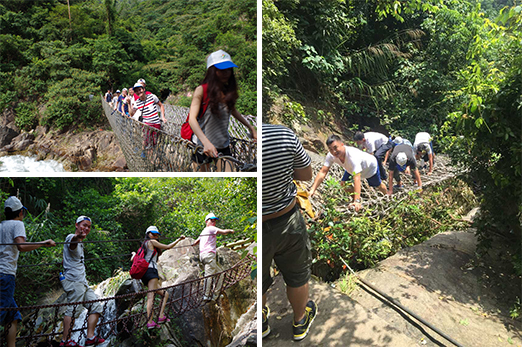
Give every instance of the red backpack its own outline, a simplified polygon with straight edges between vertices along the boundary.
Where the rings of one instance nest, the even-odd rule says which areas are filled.
[[[141,279],[147,271],[150,262],[157,252],[155,247],[152,255],[148,262],[145,258],[146,250],[145,246],[146,242],[144,242],[138,251],[133,260],[131,268],[129,272],[130,276],[135,279]]]
[[[181,137],[184,139],[189,140],[191,141],[194,133],[189,124],[189,115],[187,115],[186,121],[182,124],[181,131]],[[207,85],[206,83],[202,85],[203,91],[203,98],[197,118],[198,119],[206,112],[208,105],[208,100],[207,89],[208,83]]]

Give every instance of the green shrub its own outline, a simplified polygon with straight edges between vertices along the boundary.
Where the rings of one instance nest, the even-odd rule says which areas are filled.
[[[15,122],[16,126],[26,131],[34,128],[38,123],[38,110],[35,103],[21,103],[16,107],[15,112],[16,113]]]

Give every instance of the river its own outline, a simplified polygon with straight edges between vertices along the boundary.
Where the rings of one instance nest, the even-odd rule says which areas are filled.
[[[39,172],[37,173],[46,172],[65,172],[64,168],[62,164],[54,160],[50,160],[40,161],[36,160],[36,157],[30,157],[19,155],[8,156],[0,157],[0,171],[5,172]]]

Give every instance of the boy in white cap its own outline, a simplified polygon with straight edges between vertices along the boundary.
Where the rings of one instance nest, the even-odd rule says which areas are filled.
[[[213,213],[209,213],[205,218],[205,222],[206,226],[192,246],[200,244],[200,259],[205,268],[205,276],[209,276],[220,271],[216,257],[216,247],[217,235],[224,235],[235,232],[231,229],[222,229],[215,227],[218,219]],[[205,293],[204,300],[211,300],[210,295],[210,281],[205,280]],[[218,299],[222,282],[222,278],[220,278],[216,286],[212,300]]]
[[[64,274],[65,278],[61,281],[63,288],[67,295],[67,303],[97,300],[98,298],[94,292],[88,285],[86,278],[84,259],[84,247],[82,242],[87,236],[91,229],[91,219],[86,216],[81,216],[77,218],[75,225],[76,229],[74,234],[69,234],[66,238],[64,246],[63,257]],[[88,306],[90,309],[87,324],[87,338],[85,342],[85,346],[93,346],[106,341],[94,335],[94,331],[102,311],[102,307],[99,301]],[[72,317],[74,307],[69,304],[65,312],[63,338],[59,347],[70,347],[81,346],[76,342],[69,339],[73,320]],[[76,314],[80,314],[82,306],[76,308]]]
[[[393,192],[393,179],[395,178],[398,183],[398,187],[402,186],[400,175],[400,172],[405,172],[407,167],[409,167],[413,178],[418,184],[418,189],[422,189],[422,185],[414,154],[412,147],[406,144],[401,144],[396,146],[395,146],[390,156],[388,164],[389,166],[389,170],[388,195],[391,196]]]
[[[19,252],[25,252],[37,249],[43,246],[48,247],[56,246],[56,243],[50,239],[34,244],[26,244],[26,236],[24,223],[22,222],[26,208],[22,204],[19,199],[14,196],[10,196],[4,203],[4,211],[7,219],[0,224],[0,244],[11,244],[15,243],[17,245],[0,245],[0,307],[7,308],[18,307],[14,299],[15,281]],[[0,311],[0,324],[4,324],[7,331],[7,347],[15,347],[17,327],[18,321],[22,319],[21,315],[19,311]]]

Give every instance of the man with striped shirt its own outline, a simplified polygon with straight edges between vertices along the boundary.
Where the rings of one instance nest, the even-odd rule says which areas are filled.
[[[317,312],[316,304],[309,297],[309,281],[311,273],[311,247],[306,228],[305,222],[296,203],[297,188],[293,180],[310,180],[312,177],[311,160],[304,150],[296,135],[289,129],[283,126],[263,124],[262,133],[262,143],[263,147],[262,198],[263,220],[262,228],[263,238],[263,262],[262,266],[263,286],[263,338],[271,332],[268,323],[269,310],[266,304],[266,293],[273,282],[270,272],[270,267],[273,259],[281,272],[287,287],[287,296],[294,312],[293,329],[293,339],[297,341],[305,338]]]
[[[161,129],[160,119],[156,105],[160,105],[162,122],[166,122],[164,105],[159,100],[157,96],[151,93],[146,95],[145,89],[141,84],[137,83],[133,86],[134,94],[138,96],[131,109],[131,118],[136,112],[140,112],[144,124],[157,129]],[[145,149],[149,149],[156,144],[157,132],[148,128],[144,130],[144,145]]]

